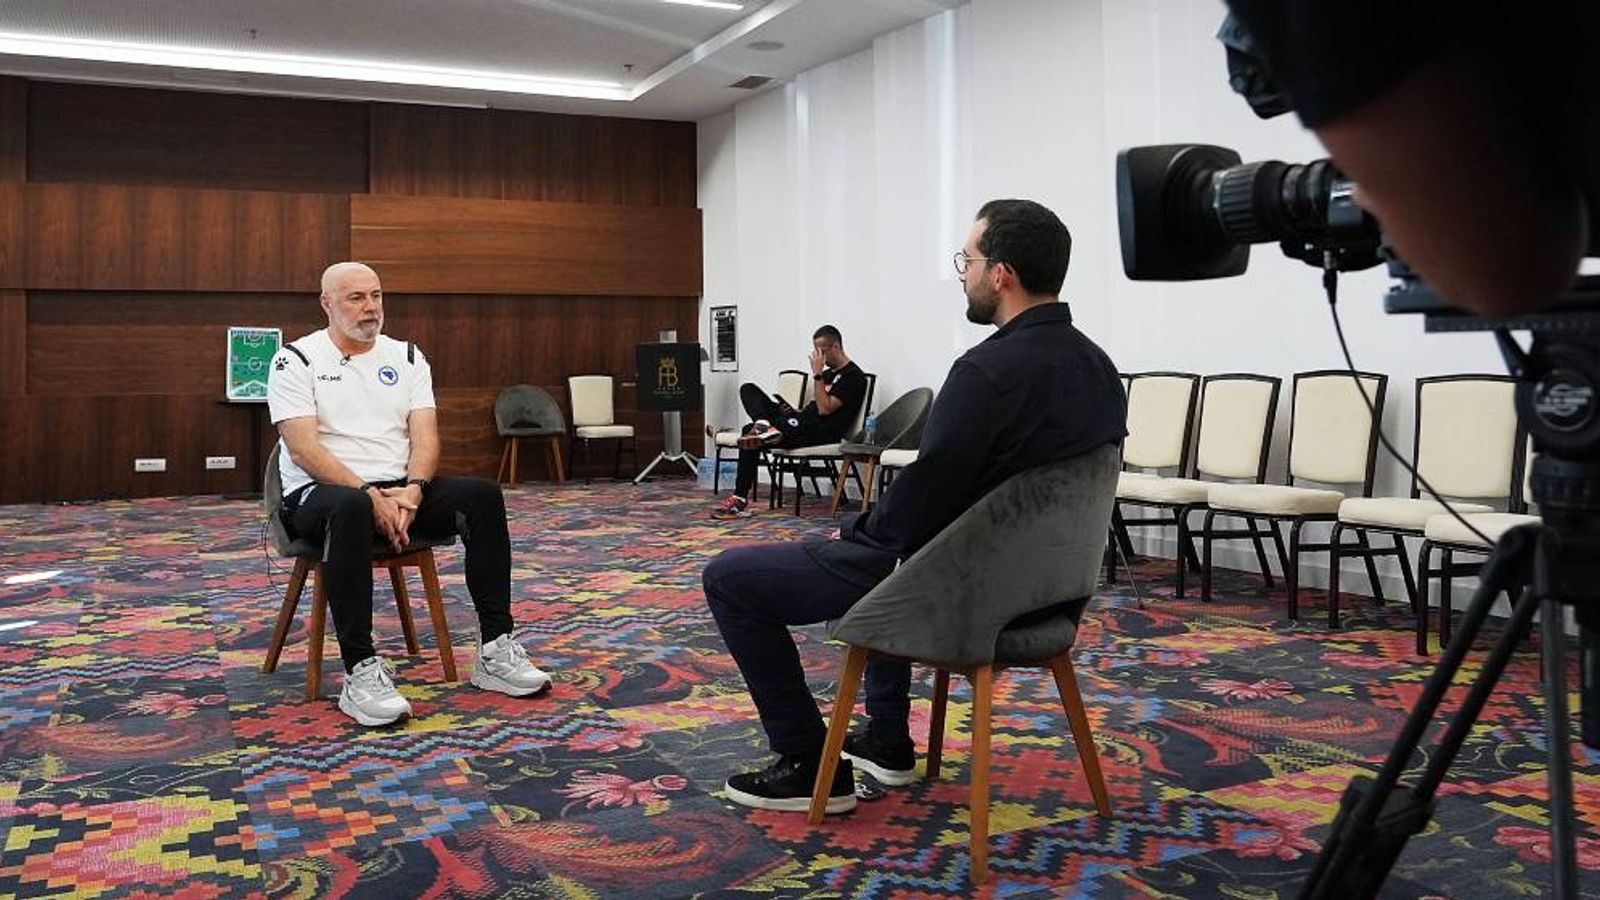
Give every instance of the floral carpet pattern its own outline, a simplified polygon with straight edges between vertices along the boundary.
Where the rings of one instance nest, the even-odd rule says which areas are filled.
[[[323,699],[304,701],[306,604],[275,675],[260,670],[288,567],[265,552],[259,502],[205,497],[0,509],[0,896],[153,897],[972,897],[967,858],[968,687],[954,679],[942,777],[896,789],[814,829],[800,815],[746,810],[719,797],[726,775],[769,759],[742,684],[704,605],[699,572],[718,550],[742,542],[822,537],[835,526],[816,504],[801,518],[763,510],[748,521],[710,522],[707,494],[673,482],[658,485],[522,486],[509,491],[518,636],[557,682],[546,696],[519,700],[444,681],[426,616],[417,616],[422,654],[408,658],[387,584],[377,587],[375,634],[416,714],[407,724],[364,730],[335,710],[340,667],[330,640]],[[1049,676],[1011,671],[995,682],[989,897],[1294,897],[1352,775],[1376,770],[1431,666],[1412,652],[1406,609],[1348,597],[1345,628],[1331,633],[1320,621],[1321,596],[1308,591],[1299,625],[1254,573],[1219,573],[1215,603],[1174,599],[1170,562],[1136,562],[1144,605],[1124,578],[1102,589],[1086,618],[1074,656],[1116,816],[1098,819]],[[1550,896],[1543,723],[1535,644],[1521,648],[1452,771],[1430,829],[1412,840],[1385,888],[1386,898]],[[1573,745],[1582,894],[1600,897],[1600,756]],[[456,547],[439,557],[453,642],[465,676],[476,640]],[[825,704],[842,656],[817,627],[798,632],[806,672]],[[918,671],[913,733],[926,734],[931,674]]]

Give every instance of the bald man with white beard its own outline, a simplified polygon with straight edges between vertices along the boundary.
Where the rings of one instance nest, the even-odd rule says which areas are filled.
[[[323,546],[324,583],[346,674],[338,708],[364,726],[386,725],[411,715],[410,705],[395,687],[389,665],[377,656],[372,642],[372,557],[375,540],[399,551],[412,537],[460,536],[465,547],[466,581],[480,622],[480,648],[470,680],[476,687],[518,697],[545,692],[551,682],[512,638],[513,622],[510,611],[510,549],[503,497],[498,485],[480,478],[436,477],[439,441],[430,366],[418,348],[383,335],[383,293],[378,275],[364,263],[342,262],[330,266],[322,276],[320,302],[329,326],[286,345],[274,359],[268,382],[268,407],[281,436],[279,463],[284,494],[281,516],[291,536]]]

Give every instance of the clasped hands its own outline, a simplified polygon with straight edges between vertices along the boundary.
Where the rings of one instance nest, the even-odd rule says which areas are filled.
[[[378,488],[374,496],[372,491],[374,531],[385,539],[396,553],[400,553],[409,541],[409,527],[414,521],[422,499],[422,488],[417,485],[408,485],[401,487]]]

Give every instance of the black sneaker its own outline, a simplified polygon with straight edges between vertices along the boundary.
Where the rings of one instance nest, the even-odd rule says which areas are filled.
[[[845,737],[842,756],[860,766],[863,771],[869,773],[881,783],[891,786],[902,786],[910,784],[919,779],[915,770],[915,746],[908,741],[902,745],[882,742],[868,730],[859,730],[850,733]]]
[[[776,762],[764,770],[737,774],[728,778],[724,789],[728,799],[748,807],[769,810],[807,812],[819,764],[814,755],[783,756]],[[840,760],[825,808],[827,815],[852,811],[857,805],[852,765],[848,760]]]

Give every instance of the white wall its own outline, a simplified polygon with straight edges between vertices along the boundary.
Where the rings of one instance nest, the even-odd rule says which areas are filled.
[[[705,212],[706,305],[739,304],[742,379],[770,383],[778,368],[803,367],[810,332],[824,321],[840,326],[852,357],[880,376],[878,405],[917,385],[938,386],[951,360],[988,332],[965,323],[959,285],[949,263],[981,201],[996,196],[1033,197],[1056,210],[1074,233],[1074,253],[1064,292],[1080,325],[1124,370],[1167,369],[1206,372],[1249,369],[1286,378],[1273,473],[1283,473],[1289,377],[1294,371],[1342,365],[1316,271],[1266,245],[1255,248],[1248,274],[1234,279],[1180,284],[1132,283],[1122,275],[1114,198],[1114,155],[1126,145],[1196,141],[1232,146],[1245,157],[1305,161],[1325,154],[1291,116],[1261,122],[1227,86],[1223,52],[1213,36],[1225,12],[1217,0],[975,0],[966,6],[877,39],[868,50],[799,75],[794,81],[700,124],[701,204]],[[1383,315],[1380,301],[1388,281],[1381,268],[1346,276],[1341,285],[1341,312],[1357,366],[1391,375],[1386,431],[1399,447],[1409,451],[1413,378],[1445,372],[1503,371],[1491,339],[1483,334],[1423,336],[1420,320]],[[731,424],[739,420],[734,376],[718,376],[709,383],[707,421]],[[1397,465],[1380,464],[1379,490],[1402,492],[1410,485]]]

